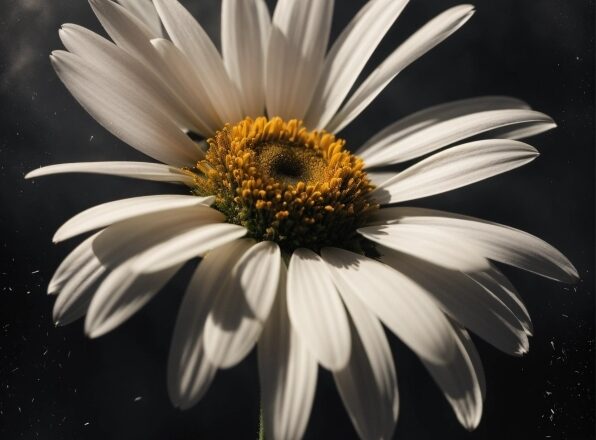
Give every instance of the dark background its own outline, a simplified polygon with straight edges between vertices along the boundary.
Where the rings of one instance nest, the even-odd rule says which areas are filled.
[[[48,52],[61,47],[57,32],[60,23],[75,22],[99,31],[99,26],[86,2],[77,0],[0,0],[0,252],[0,437],[8,439],[224,439],[256,438],[258,411],[258,383],[254,353],[237,368],[220,372],[205,399],[185,413],[171,407],[166,392],[166,360],[176,312],[189,272],[178,275],[157,298],[123,326],[97,341],[84,338],[81,321],[65,328],[54,328],[51,319],[52,298],[45,296],[46,286],[55,268],[75,243],[51,245],[51,237],[58,226],[77,212],[101,202],[163,191],[158,184],[102,176],[64,175],[25,182],[23,174],[41,165],[75,161],[144,159],[106,132],[79,107],[56,77],[49,64]],[[478,347],[486,369],[488,391],[483,419],[478,429],[470,434],[460,427],[445,400],[414,355],[391,336],[400,387],[401,411],[395,437],[402,439],[586,439],[593,438],[594,406],[594,1],[549,0],[477,0],[477,13],[463,29],[400,75],[359,119],[342,133],[350,145],[358,145],[387,124],[415,110],[446,101],[487,94],[505,94],[519,97],[556,119],[560,128],[530,140],[543,154],[527,167],[463,189],[420,201],[416,204],[465,213],[512,225],[542,237],[565,253],[577,267],[583,279],[575,286],[566,286],[514,270],[506,270],[526,301],[536,327],[529,354],[522,358],[511,358],[478,340]],[[307,439],[348,439],[356,437],[328,372],[321,372]],[[375,65],[401,41],[428,20],[456,2],[449,0],[413,0],[378,49],[370,65]],[[219,2],[215,0],[184,1],[215,40],[219,42]],[[364,2],[338,0],[333,31],[335,36]]]

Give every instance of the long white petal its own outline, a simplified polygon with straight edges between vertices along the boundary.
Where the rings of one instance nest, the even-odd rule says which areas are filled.
[[[262,0],[223,0],[222,5],[222,15],[221,30],[222,52],[224,63],[232,81],[237,88],[242,99],[243,114],[254,118],[263,115],[265,106],[264,73],[266,54],[271,26],[271,20],[266,3]]]
[[[320,256],[307,249],[301,248],[294,251],[289,264],[288,283],[288,310],[290,318],[294,327],[308,348],[322,365],[329,370],[336,371],[345,367],[349,361],[351,344],[350,330],[346,312],[332,280],[329,271]]]
[[[143,153],[161,162],[180,167],[192,166],[202,157],[202,153],[191,140],[176,125],[145,87],[139,87],[138,83],[123,75],[111,75],[98,72],[92,64],[73,54],[62,51],[55,51],[51,56],[51,61],[57,74],[80,104],[102,125],[114,135]]]
[[[370,240],[394,250],[402,252],[452,270],[468,272],[485,270],[489,268],[489,264],[475,244],[464,241],[446,231],[423,225],[397,223],[399,224],[368,226],[357,230],[361,235]]]
[[[484,373],[476,350],[466,331],[453,324],[453,329],[457,336],[457,346],[453,360],[446,364],[440,365],[427,362],[423,360],[425,366],[443,392],[454,411],[460,423],[468,430],[474,430],[478,425],[482,416],[484,392]]]
[[[62,262],[56,270],[48,285],[47,294],[54,294],[61,290],[71,277],[73,275],[80,271],[80,269],[86,265],[95,258],[92,247],[93,241],[100,233],[100,231],[85,240],[72,251],[69,254]]]
[[[224,223],[216,223],[212,224],[200,225],[178,234],[148,249],[141,254],[132,267],[134,271],[149,273],[154,273],[162,270],[174,264],[185,261],[198,256],[202,256],[209,251],[226,243],[240,238],[246,235],[247,231],[244,227],[236,225]]]
[[[287,312],[286,284],[282,282],[277,297],[258,344],[258,362],[261,393],[266,436],[272,439],[297,439],[302,438],[308,422],[315,394],[317,377],[317,362],[292,326]],[[282,263],[282,272],[287,271]],[[285,275],[281,278],[285,281]]]
[[[182,264],[173,265],[162,271],[150,274],[137,274],[130,269],[133,259],[116,268],[104,279],[93,298],[87,312],[85,323],[85,332],[89,337],[94,338],[104,335],[123,323],[147,303],[170,279],[180,268]]]
[[[386,212],[385,216],[392,215],[401,225],[412,225],[423,226],[431,229],[440,230],[477,249],[487,258],[523,269],[556,280],[572,283],[577,281],[579,277],[577,271],[569,260],[560,252],[544,241],[528,233],[503,225],[467,216],[442,211],[419,208],[391,208],[391,214]]]
[[[348,292],[356,296],[393,332],[411,349],[420,357],[433,363],[444,364],[452,359],[455,349],[455,336],[450,324],[428,292],[399,272],[388,266],[370,258],[337,248],[323,248],[322,255],[332,273],[335,282],[341,292]]]
[[[384,148],[380,149],[375,152],[361,151],[361,156],[368,167],[393,164],[406,161],[424,155],[459,141],[499,128],[522,124],[535,123],[540,125],[549,124],[551,128],[557,126],[549,116],[542,113],[530,110],[518,109],[507,109],[505,110],[493,110],[480,112],[457,117],[438,123],[417,131],[401,139],[390,142],[383,142]]]
[[[126,8],[136,16],[140,20],[144,23],[151,32],[152,39],[153,38],[163,37],[163,33],[159,17],[151,0],[117,0],[120,4]]]
[[[366,305],[352,293],[344,289],[340,292],[351,316],[352,340],[352,352],[350,361],[345,369],[333,373],[340,395],[361,438],[366,439],[391,439],[398,416],[399,402],[396,373],[391,350],[382,326],[377,318],[368,311]]]
[[[369,0],[342,32],[333,45],[326,58],[314,96],[312,103],[305,118],[306,126],[310,129],[324,129],[344,100],[370,57],[381,40],[407,4],[407,0]]]
[[[522,325],[529,336],[533,335],[533,325],[528,311],[515,287],[511,283],[493,264],[490,269],[484,272],[480,272],[465,274],[502,301],[515,315]]]
[[[475,113],[495,110],[518,109],[530,109],[529,105],[521,100],[505,96],[483,96],[449,102],[423,109],[396,121],[382,130],[357,149],[355,153],[360,156],[365,155],[371,155],[408,136],[419,131],[448,120]]]
[[[204,325],[207,317],[219,292],[236,261],[251,244],[249,240],[236,240],[213,250],[205,256],[194,273],[188,286],[179,310],[171,345],[168,363],[168,392],[171,400],[175,406],[184,409],[192,407],[206,392],[215,374],[217,367],[211,363],[205,354],[203,338]]]
[[[158,63],[161,59],[156,52],[153,47],[138,28],[134,39],[129,35],[125,41],[133,40],[144,43],[142,47],[138,44],[129,44],[134,48],[123,49],[97,34],[83,27],[72,24],[64,24],[59,32],[61,40],[68,51],[78,56],[91,66],[98,76],[111,80],[114,84],[118,84],[132,96],[140,95],[150,100],[152,104],[159,107],[164,113],[182,129],[194,129],[201,121],[196,121],[193,113],[160,76]],[[134,22],[128,27],[125,22],[121,27],[125,27],[129,34],[134,29]],[[161,66],[161,71],[165,70],[166,66]]]
[[[332,132],[338,132],[355,119],[396,76],[404,69],[427,52],[446,39],[467,22],[474,12],[473,5],[458,5],[444,12],[429,22],[404,42],[384,61],[365,80],[342,108],[328,124],[327,129]]]
[[[110,175],[154,181],[185,184],[189,186],[193,184],[193,179],[190,175],[185,173],[179,168],[168,165],[162,164],[142,162],[114,161],[112,162],[92,162],[70,163],[51,165],[36,169],[28,173],[24,178],[29,179],[50,175],[65,173],[89,173]]]
[[[269,116],[278,116],[284,119],[302,119],[306,113],[315,89],[323,64],[324,57],[328,42],[334,4],[334,0],[321,1],[317,0],[279,0],[274,11],[271,33],[267,51],[266,70],[266,98],[267,112]]]
[[[52,239],[55,243],[66,240],[80,234],[111,225],[131,218],[162,211],[199,205],[204,205],[208,206],[214,201],[214,197],[198,197],[190,195],[152,195],[130,198],[101,204],[86,210],[73,217],[59,228]]]
[[[104,278],[107,272],[107,268],[101,264],[97,258],[92,258],[86,264],[82,266],[70,277],[61,290],[57,298],[53,308],[53,319],[56,325],[66,325],[84,316],[96,290]]]
[[[208,357],[213,364],[222,368],[228,368],[235,365],[243,359],[255,345],[271,309],[280,282],[285,284],[285,276],[280,278],[281,256],[279,247],[275,242],[265,241],[257,244],[250,248],[234,266],[226,282],[218,296],[205,324],[204,337],[205,350]]]
[[[227,73],[220,54],[204,30],[186,9],[176,0],[154,0],[154,4],[171,39],[176,45],[188,58],[192,64],[198,77],[222,120],[233,123],[237,122],[243,117],[237,92]]]
[[[376,201],[382,204],[389,204],[426,197],[456,189],[483,180],[519,167],[535,159],[540,154],[531,146],[518,141],[497,139],[472,142],[453,147],[435,154],[408,168],[394,177],[384,182],[374,190],[373,194]]]
[[[389,251],[385,252],[381,249],[382,256],[381,261],[389,265],[407,276],[433,295],[443,311],[458,322],[497,348],[511,355],[522,355],[528,351],[529,345],[527,334],[522,324],[511,310],[497,297],[490,291],[464,274],[460,272],[445,269],[421,260]]]
[[[190,129],[205,136],[211,134],[206,123],[194,109],[200,108],[200,102],[189,101],[186,91],[176,79],[172,73],[170,66],[151,43],[151,32],[129,11],[110,0],[90,0],[91,5],[98,18],[114,42],[121,48],[144,65],[146,70],[151,70],[160,79],[175,101],[177,106],[183,114],[182,121],[187,123],[184,128]],[[87,54],[80,54],[84,59],[87,55],[90,61],[98,56],[93,52]],[[111,62],[108,68],[113,68]]]
[[[199,78],[187,56],[169,40],[161,38],[151,40],[151,43],[154,47],[168,68],[167,80],[183,98],[188,106],[192,108],[197,117],[205,126],[205,132],[197,132],[206,137],[212,136],[216,130],[220,129],[226,124],[218,113],[216,106],[211,100],[204,85]]]
[[[220,223],[225,219],[222,213],[205,206],[200,205],[192,207],[173,209],[145,215],[117,223],[105,229],[93,242],[93,252],[104,264],[114,267],[169,240],[175,239],[188,232],[193,231],[202,226]],[[173,264],[171,260],[160,261],[158,265]]]

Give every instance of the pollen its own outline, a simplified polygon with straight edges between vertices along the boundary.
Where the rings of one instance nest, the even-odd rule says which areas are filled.
[[[209,148],[204,159],[196,163],[196,169],[187,171],[193,175],[195,185],[194,192],[198,195],[216,195],[214,207],[225,214],[228,222],[244,226],[255,240],[271,240],[277,242],[284,251],[289,252],[299,247],[306,247],[316,251],[325,246],[340,246],[357,249],[359,240],[356,229],[364,225],[372,212],[378,209],[378,204],[369,197],[374,188],[363,169],[363,162],[344,148],[346,142],[325,131],[308,131],[299,120],[284,121],[278,117],[270,118],[260,117],[255,119],[246,118],[236,125],[227,125],[207,141]]]

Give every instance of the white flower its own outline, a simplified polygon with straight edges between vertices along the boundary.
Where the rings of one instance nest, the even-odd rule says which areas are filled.
[[[185,409],[198,402],[219,369],[236,365],[257,345],[266,435],[273,440],[301,438],[310,415],[319,365],[331,371],[356,430],[363,439],[390,439],[398,416],[398,391],[393,359],[382,325],[390,329],[420,358],[449,401],[463,427],[474,430],[481,417],[484,392],[483,370],[466,328],[509,355],[525,354],[533,327],[518,293],[492,262],[508,264],[556,280],[573,283],[579,276],[570,262],[552,246],[522,231],[471,217],[395,204],[449,191],[524,165],[539,155],[534,148],[517,140],[555,127],[554,121],[518,100],[505,97],[483,97],[438,105],[395,122],[351,154],[334,135],[356,118],[399,72],[454,32],[474,14],[472,5],[455,6],[439,15],[402,44],[348,95],[376,46],[405,7],[406,0],[370,0],[326,52],[334,1],[279,0],[272,19],[263,0],[224,0],[222,4],[222,57],[201,27],[176,0],[128,1],[91,0],[91,6],[114,43],[76,24],[63,25],[59,35],[68,51],[54,51],[50,60],[69,91],[94,118],[116,136],[160,163],[102,162],[53,165],[28,173],[28,178],[67,172],[100,173],[187,185],[190,195],[156,195],[120,200],[94,207],[70,219],[55,233],[55,243],[97,229],[61,263],[49,285],[49,293],[59,293],[54,308],[55,321],[64,325],[86,314],[85,330],[93,338],[116,328],[148,302],[189,259],[202,258],[190,282],[178,316],[168,366],[168,389],[174,405]],[[428,156],[400,173],[377,171],[378,167]],[[192,141],[190,132],[210,138],[208,144]],[[464,142],[483,133],[490,139]]]

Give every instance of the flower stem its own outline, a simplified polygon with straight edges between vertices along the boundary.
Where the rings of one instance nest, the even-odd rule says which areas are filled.
[[[263,411],[262,404],[260,404],[259,415],[259,427],[258,440],[265,440],[265,432],[263,416]]]

